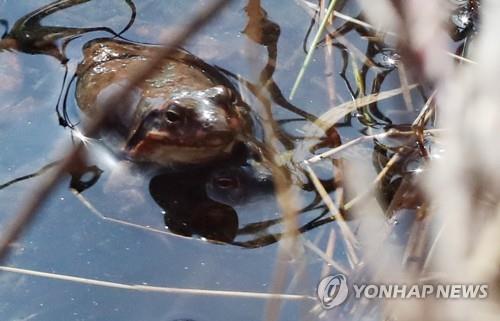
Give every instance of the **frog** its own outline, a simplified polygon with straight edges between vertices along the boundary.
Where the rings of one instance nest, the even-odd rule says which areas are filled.
[[[134,87],[131,93],[117,106],[113,106],[101,136],[103,141],[130,161],[141,163],[151,163],[164,167],[188,165],[201,165],[229,157],[234,150],[235,146],[247,143],[252,135],[253,121],[249,109],[232,83],[215,67],[210,65],[183,49],[177,48],[172,55],[163,59],[155,72],[139,86]],[[75,94],[78,107],[85,117],[90,118],[99,113],[106,100],[129,81],[130,75],[150,61],[160,48],[154,45],[137,43],[116,39],[103,38],[90,41],[83,47],[83,59],[76,69],[77,80]]]

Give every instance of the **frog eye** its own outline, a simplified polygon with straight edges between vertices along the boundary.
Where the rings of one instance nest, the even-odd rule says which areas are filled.
[[[170,123],[176,123],[180,122],[184,120],[186,116],[186,112],[185,108],[176,103],[172,103],[167,106],[165,113],[165,119]]]
[[[231,189],[236,188],[239,186],[239,182],[236,178],[232,177],[223,176],[219,177],[216,177],[214,180],[215,185],[220,188],[223,189]]]
[[[235,96],[234,92],[227,87],[225,86],[220,85],[220,86],[213,87],[212,90],[216,91],[216,93],[214,96],[215,101],[222,103],[233,102],[234,102],[236,97]]]
[[[224,87],[224,93],[225,97],[227,97],[229,101],[234,101],[236,97],[235,96],[234,92],[228,88],[224,86],[223,89]]]

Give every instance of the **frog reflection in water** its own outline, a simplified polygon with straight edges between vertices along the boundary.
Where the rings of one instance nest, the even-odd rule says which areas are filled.
[[[179,49],[174,55],[163,60],[156,73],[131,93],[129,99],[112,109],[107,128],[103,134],[104,139],[113,150],[119,148],[126,158],[134,161],[155,163],[162,166],[193,164],[204,164],[214,160],[226,158],[238,142],[245,142],[250,135],[252,123],[245,105],[230,82],[215,68],[184,51]],[[127,82],[131,74],[150,60],[159,47],[130,43],[116,40],[98,39],[91,42],[84,47],[84,61],[79,65],[77,73],[79,77],[76,89],[76,96],[79,108],[90,118],[102,108],[103,102]]]
[[[269,176],[262,176],[247,164],[239,165],[237,161],[232,160],[221,166],[194,169],[188,172],[167,173],[158,175],[151,179],[149,186],[150,194],[159,206],[165,210],[165,224],[171,232],[185,236],[199,235],[209,240],[249,247],[263,246],[265,242],[244,243],[240,241],[240,236],[245,227],[240,227],[244,222],[253,219],[242,213],[237,213],[236,208],[241,205],[258,204],[262,205],[265,201],[273,203],[273,183]]]

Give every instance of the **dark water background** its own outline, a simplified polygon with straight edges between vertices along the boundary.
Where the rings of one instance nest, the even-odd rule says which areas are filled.
[[[5,265],[41,271],[123,283],[198,289],[268,292],[272,283],[277,250],[277,243],[252,249],[231,245],[214,244],[197,239],[153,232],[100,219],[70,192],[68,176],[44,206],[35,223],[14,246],[15,250]],[[2,272],[0,276],[0,319],[5,320],[250,320],[261,319],[266,304],[265,300],[139,292],[86,285]],[[35,171],[57,158],[63,144],[71,142],[71,130],[59,126],[55,108],[63,80],[64,68],[56,58],[41,54],[33,55],[12,51],[1,51],[0,60],[0,183]],[[249,40],[243,32],[248,19],[244,10],[247,1],[233,1],[231,5],[187,44],[186,49],[208,62],[254,82],[267,60],[266,48]],[[163,212],[149,192],[149,178],[136,174],[112,174],[113,162],[101,158],[95,161],[104,172],[96,184],[81,194],[99,211],[109,217],[165,231]],[[277,67],[273,79],[287,98],[305,56],[302,46],[311,18],[297,2],[268,1],[261,1],[270,19],[280,26],[281,34],[278,43]],[[122,36],[138,42],[157,43],[161,31],[183,23],[195,9],[200,9],[207,1],[180,1],[136,0],[137,16],[133,26]],[[71,27],[109,27],[117,31],[127,25],[131,9],[120,0],[93,1],[57,12],[43,20],[43,25]],[[330,108],[324,77],[325,66],[323,48],[314,53],[314,58],[292,103],[313,115],[319,116]],[[232,205],[238,214],[239,226],[280,218],[272,192],[268,192],[267,186],[245,186]],[[10,220],[44,175],[9,186],[0,191],[0,227]],[[306,249],[302,256],[306,263],[305,276],[298,285],[294,275],[287,275],[287,293],[314,295],[323,265],[322,259]],[[21,17],[50,2],[39,0],[24,1],[0,0],[0,19],[6,19],[10,28]],[[419,111],[407,112],[402,97],[395,97],[377,105],[395,125],[411,123]],[[364,134],[384,131],[387,124],[380,118],[368,126],[354,117],[349,125],[337,127],[342,143]],[[316,319],[315,313],[309,312],[316,302],[285,302],[280,320]],[[274,119],[282,121],[300,119],[283,125],[285,133],[298,137],[307,122],[297,115],[273,104]],[[72,69],[81,58],[81,48],[84,43],[94,38],[111,36],[104,32],[91,32],[71,42],[66,51]],[[331,229],[338,229],[334,222],[307,232],[302,236],[324,248]],[[344,81],[337,73],[334,77],[338,104],[352,99]],[[380,91],[398,88],[400,84],[397,72],[390,72],[382,84]],[[355,31],[345,34],[361,51],[366,52],[367,42]],[[303,225],[323,213],[323,207],[300,215]],[[356,16],[359,10],[355,2],[348,0],[341,12]],[[341,51],[337,47],[334,51],[335,71],[342,70],[343,62]],[[357,156],[371,162],[372,145],[360,149]],[[309,204],[316,196],[315,192],[300,191],[303,205]],[[331,163],[317,169],[324,178],[331,178]],[[366,77],[368,95],[377,72],[369,70]],[[338,244],[333,259],[345,261],[342,244]],[[420,93],[413,91],[414,106],[421,106],[424,98]],[[355,86],[350,62],[345,73],[351,85]],[[79,117],[70,96],[69,111],[71,117]],[[335,24],[338,28],[345,22],[337,18]],[[253,239],[257,235],[247,235],[240,238]],[[282,230],[279,223],[271,231]]]

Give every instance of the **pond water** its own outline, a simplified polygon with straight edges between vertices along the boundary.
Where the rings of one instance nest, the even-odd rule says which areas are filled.
[[[13,246],[13,252],[3,264],[20,268],[124,284],[193,289],[268,293],[273,283],[278,249],[275,235],[282,231],[281,214],[276,202],[271,179],[258,177],[253,167],[229,163],[208,171],[195,170],[182,174],[152,174],[132,165],[124,166],[96,141],[88,143],[92,153],[91,164],[100,169],[83,177],[98,179],[76,196],[69,187],[74,185],[69,174],[45,203],[35,222]],[[15,33],[29,31],[28,36],[40,39],[47,35],[59,35],[55,42],[59,46],[83,28],[94,28],[67,42],[64,52],[69,61],[63,65],[57,55],[57,47],[36,51],[33,46],[0,52],[0,184],[34,172],[60,158],[63,147],[75,138],[75,131],[61,125],[56,108],[63,87],[66,67],[70,78],[82,56],[82,45],[93,39],[112,36],[103,26],[118,32],[129,23],[133,6],[136,14],[132,24],[121,36],[135,42],[156,44],[162,34],[174,31],[198,10],[203,9],[209,1],[168,1],[152,0],[72,1],[75,5],[52,13],[41,20],[40,25],[23,24],[23,17],[51,3],[43,0],[22,1],[0,0],[0,28],[11,36],[26,37]],[[354,51],[342,45],[335,46],[329,63],[336,72],[326,82],[324,45],[319,47],[293,100],[287,99],[306,53],[302,49],[305,39],[308,45],[314,36],[306,37],[311,20],[310,10],[299,0],[285,3],[269,0],[260,2],[272,31],[278,26],[281,33],[268,35],[277,42],[276,69],[272,75],[275,85],[272,113],[283,135],[280,152],[306,150],[305,154],[294,154],[293,160],[304,160],[313,154],[308,148],[317,145],[316,152],[344,143],[362,135],[384,132],[389,128],[411,124],[421,109],[408,110],[401,94],[343,118],[326,138],[304,138],[304,127],[331,107],[371,93],[399,88],[401,83],[393,61],[399,58],[389,43],[370,43],[360,36],[365,33],[337,18],[333,25],[344,32],[345,39],[362,53],[367,53],[377,66],[363,68]],[[0,272],[0,314],[4,320],[253,320],[263,317],[267,303],[265,299],[173,293],[169,294],[97,286],[14,273]],[[268,63],[273,44],[266,46],[254,42],[248,35],[249,18],[244,8],[250,3],[235,0],[183,47],[211,65],[215,65],[255,84]],[[297,171],[296,180],[308,183],[296,186],[303,209],[298,219],[305,232],[300,236],[324,249],[331,231],[340,228],[327,217],[327,211],[304,174]],[[293,273],[287,274],[285,292],[313,297],[324,266],[323,260],[310,250],[305,248],[301,263],[287,258],[284,263],[291,270],[303,263],[305,267],[300,277]],[[44,178],[44,174],[3,187],[0,191],[0,225],[2,229]],[[316,320],[315,300],[283,300],[280,320]],[[330,161],[315,166],[318,176],[328,183],[331,196],[335,198],[334,165]],[[81,119],[74,97],[74,88],[70,87],[63,118],[76,123]],[[346,156],[370,163],[375,152],[371,143]],[[214,207],[228,214],[222,221],[207,222],[206,207]],[[414,106],[422,106],[429,95],[428,91],[420,89],[410,91]],[[359,9],[354,1],[340,1],[340,11],[358,17]],[[335,260],[346,262],[345,250],[340,241],[333,255]],[[208,235],[230,244],[218,244],[206,241],[199,235]],[[259,114],[257,99],[249,95],[251,109]],[[363,89],[356,81],[358,67],[364,80]],[[336,95],[330,100],[327,88],[333,83]],[[375,176],[379,168],[374,160],[371,175]],[[217,184],[231,178],[229,186]],[[191,219],[186,219],[184,213],[195,213]]]

